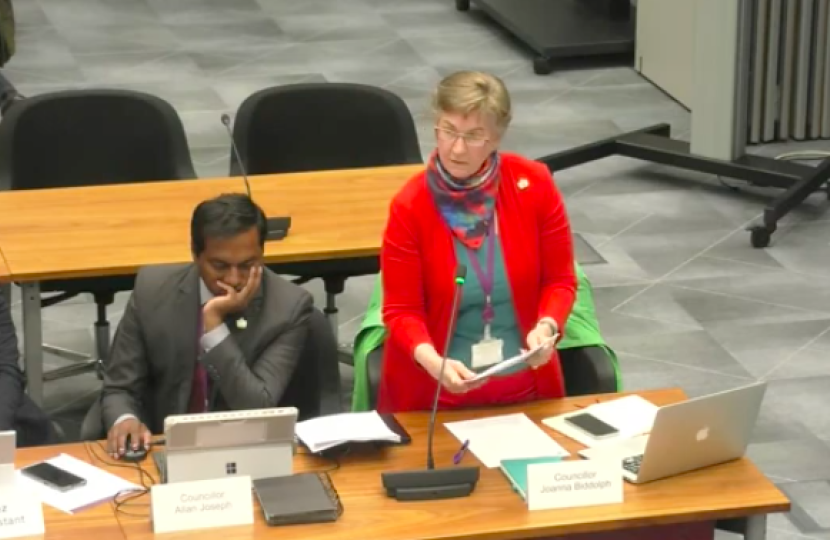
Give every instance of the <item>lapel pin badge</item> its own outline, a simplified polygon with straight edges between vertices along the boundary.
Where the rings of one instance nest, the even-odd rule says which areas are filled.
[[[529,185],[529,181],[525,178],[520,178],[517,184],[519,188],[519,189],[523,190],[527,188]]]
[[[246,329],[248,324],[246,319],[244,318],[238,318],[236,322],[236,327],[241,330],[242,330]]]

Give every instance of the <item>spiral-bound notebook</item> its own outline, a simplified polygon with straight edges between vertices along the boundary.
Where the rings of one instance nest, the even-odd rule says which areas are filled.
[[[327,473],[301,473],[288,476],[253,480],[253,486],[267,523],[271,526],[328,522],[336,521],[343,512],[343,505]]]

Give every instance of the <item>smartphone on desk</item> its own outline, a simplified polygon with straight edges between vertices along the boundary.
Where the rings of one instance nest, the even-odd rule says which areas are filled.
[[[59,491],[64,492],[86,485],[86,480],[74,474],[53,465],[47,462],[41,462],[21,469],[22,474],[39,482]]]
[[[620,431],[589,413],[581,413],[565,418],[565,422],[577,429],[587,434],[595,439],[606,439],[618,435]]]

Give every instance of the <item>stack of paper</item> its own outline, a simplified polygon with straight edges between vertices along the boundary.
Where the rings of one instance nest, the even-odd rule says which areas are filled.
[[[501,372],[520,364],[525,363],[535,355],[541,352],[544,347],[558,339],[558,334],[545,342],[533,349],[525,351],[518,355],[506,360],[504,360],[477,374],[472,378],[467,380],[466,383],[471,383],[497,375]]]
[[[44,503],[58,509],[71,514],[112,499],[117,495],[133,490],[142,490],[142,487],[125,480],[100,468],[65,454],[61,454],[46,461],[51,464],[86,480],[86,484],[65,492],[61,492],[38,481],[28,477],[17,471],[17,484],[32,493]]]
[[[588,447],[595,447],[599,445],[631,438],[645,434],[650,431],[659,407],[639,396],[632,395],[621,398],[592,405],[586,408],[542,420],[544,424]],[[588,413],[618,430],[618,434],[614,436],[600,439],[595,438],[566,422],[566,418],[583,413]]]
[[[299,440],[314,454],[349,442],[387,442],[400,443],[400,436],[392,431],[375,411],[355,413],[346,413],[320,417],[297,423],[296,428],[296,434]]]
[[[545,457],[566,457],[570,454],[557,443],[523,413],[512,414],[444,424],[446,428],[463,443],[469,441],[469,449],[488,468],[499,467],[503,460]]]

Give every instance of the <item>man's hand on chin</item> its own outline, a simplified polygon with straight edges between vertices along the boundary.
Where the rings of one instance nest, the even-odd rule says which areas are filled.
[[[263,270],[263,266],[256,266],[251,271],[245,286],[239,291],[218,280],[217,285],[225,290],[225,295],[216,296],[205,304],[203,311],[203,317],[204,333],[209,332],[222,324],[225,318],[230,314],[242,312],[247,306],[258,290],[261,282]]]

